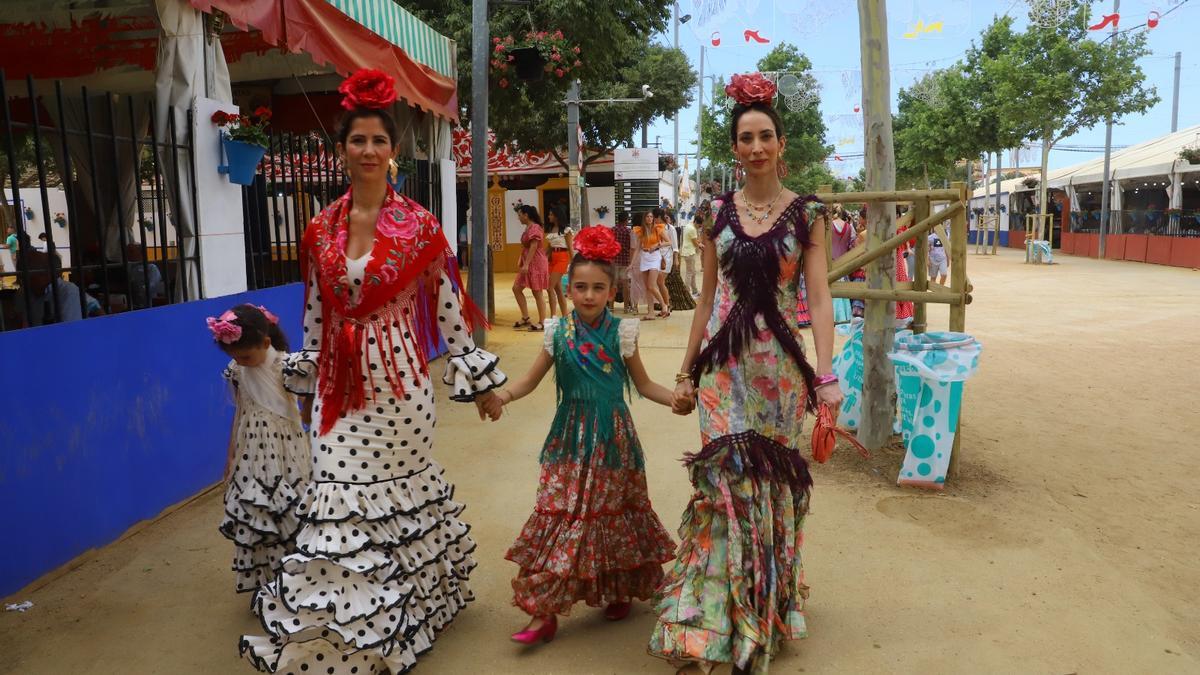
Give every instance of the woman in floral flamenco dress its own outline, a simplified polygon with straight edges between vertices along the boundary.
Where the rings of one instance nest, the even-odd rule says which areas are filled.
[[[303,237],[301,256],[305,301],[302,352],[291,356],[284,375],[291,390],[305,397],[306,415],[311,419],[312,480],[295,509],[302,522],[295,553],[285,558],[276,580],[264,586],[252,601],[267,636],[243,636],[240,652],[260,670],[278,674],[406,673],[473,597],[467,585],[475,546],[460,515],[464,509],[431,453],[436,419],[426,350],[442,336],[449,352],[443,381],[451,386],[451,399],[484,405],[505,380],[493,355],[475,347],[469,330],[483,318],[463,293],[455,261],[435,216],[387,185],[387,169],[398,148],[395,122],[386,111],[396,98],[391,78],[377,71],[359,71],[340,86],[346,111],[337,133],[337,150],[352,180],[350,189],[311,221]]]
[[[823,246],[823,209],[814,197],[801,198],[782,187],[784,136],[781,119],[772,106],[775,86],[761,75],[735,76],[726,91],[737,101],[731,113],[733,152],[747,174],[743,189],[723,196],[711,231],[706,233],[703,286],[675,394],[675,412],[689,412],[698,395],[702,449],[685,459],[695,491],[682,520],[676,561],[658,594],[658,620],[650,640],[649,653],[669,660],[681,673],[710,672],[719,664],[732,664],[736,673],[764,673],[783,642],[807,636],[803,607],[808,594],[802,569],[801,546],[812,481],[802,455],[804,414],[820,402],[836,406],[842,398],[832,371],[833,317]],[[816,369],[808,364],[801,342],[797,307],[805,287],[816,348]]]

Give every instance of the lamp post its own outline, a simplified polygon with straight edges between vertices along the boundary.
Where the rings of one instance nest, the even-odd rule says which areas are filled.
[[[489,30],[487,15],[487,0],[472,0],[472,87],[470,204],[471,212],[470,270],[468,284],[469,295],[478,307],[489,308],[490,289],[489,250],[487,228],[487,163],[488,99],[487,78]],[[486,346],[486,331],[482,325],[474,327],[473,336],[474,343],[481,347]]]
[[[579,126],[579,108],[580,104],[615,103],[641,103],[652,97],[653,93],[647,83],[641,86],[642,98],[580,99],[580,91],[579,80],[572,80],[565,101],[568,119],[567,124],[570,219],[572,228],[576,228],[581,221],[582,203],[580,165]]]
[[[673,6],[673,46],[677,51],[679,47],[679,26],[689,21],[692,15],[679,16],[679,3],[675,2]],[[673,201],[677,209],[680,205],[679,191],[680,177],[679,168],[673,169]],[[673,145],[673,151],[678,158],[679,152],[679,111],[676,111],[674,116]]]

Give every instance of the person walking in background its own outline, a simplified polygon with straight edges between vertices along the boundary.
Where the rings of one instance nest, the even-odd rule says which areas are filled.
[[[930,231],[928,235],[928,247],[929,279],[939,284],[945,284],[948,276],[948,259],[944,244],[939,235],[935,231]]]
[[[661,221],[656,218],[656,213],[662,213],[658,208],[644,213],[642,225],[634,227],[632,233],[635,247],[639,254],[639,269],[647,306],[646,321],[654,320],[654,308],[656,304],[660,307],[656,317],[665,318],[668,314],[668,306],[665,295],[660,291],[659,280],[666,268],[664,256],[670,245],[669,238]]]
[[[698,228],[703,227],[702,215],[698,212],[693,218],[684,225],[680,246],[680,253],[683,269],[683,279],[686,283],[687,288],[693,297],[699,294],[696,284],[696,269],[698,256],[700,251],[698,245]]]
[[[525,228],[521,236],[522,249],[518,264],[519,270],[512,289],[522,317],[514,324],[513,329],[526,328],[531,331],[541,331],[546,314],[545,299],[544,295],[549,285],[549,273],[547,256],[542,244],[544,235],[539,214],[536,208],[530,205],[521,205],[518,210],[518,218]],[[535,301],[539,319],[536,324],[530,321],[527,302],[523,293],[526,288],[530,289]]]
[[[617,279],[618,292],[623,302],[623,312],[627,314],[631,313],[634,306],[632,302],[629,274],[632,250],[631,234],[629,226],[629,212],[621,211],[617,216],[613,231],[614,237],[621,249],[615,258],[614,263]],[[614,305],[610,302],[610,309],[615,309]]]
[[[566,217],[558,207],[550,207],[546,213],[545,237],[549,255],[549,282],[548,286],[549,306],[549,315],[552,319],[556,315],[567,316],[568,311],[563,286],[563,280],[571,260],[571,247],[574,234],[568,225]]]

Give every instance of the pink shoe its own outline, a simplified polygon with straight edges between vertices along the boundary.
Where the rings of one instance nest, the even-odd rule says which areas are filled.
[[[609,604],[604,611],[604,615],[607,620],[614,621],[619,621],[625,618],[629,615],[632,606],[631,602],[618,602]]]
[[[545,643],[552,641],[555,636],[557,628],[557,621],[556,616],[551,616],[544,620],[543,625],[536,629],[526,629],[515,633],[511,635],[511,639],[516,642],[523,644],[530,645],[540,642]]]

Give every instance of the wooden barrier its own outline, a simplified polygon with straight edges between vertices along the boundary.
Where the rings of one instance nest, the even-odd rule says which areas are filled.
[[[909,202],[911,211],[897,221],[897,228],[915,223],[873,248],[835,261],[828,260],[828,279],[833,297],[892,302],[910,301],[914,303],[913,331],[919,333],[927,331],[927,303],[949,304],[949,330],[959,332],[966,331],[966,306],[970,304],[972,287],[966,269],[968,242],[968,192],[965,183],[955,182],[950,189],[915,191],[841,193],[819,192],[816,196],[827,203],[834,202],[882,204],[884,208],[892,208],[896,202]],[[894,255],[899,247],[915,239],[919,243],[914,248],[913,280],[909,282],[893,282],[893,288],[869,288],[867,282],[840,281],[852,272],[886,255]],[[929,282],[927,234],[931,230],[937,233],[947,247],[950,266],[950,286]],[[948,477],[957,477],[961,455],[961,412],[948,471]],[[824,235],[828,253],[831,229],[827,219]],[[932,211],[935,202],[948,202],[945,207]],[[947,220],[950,224],[948,232],[943,225]]]

